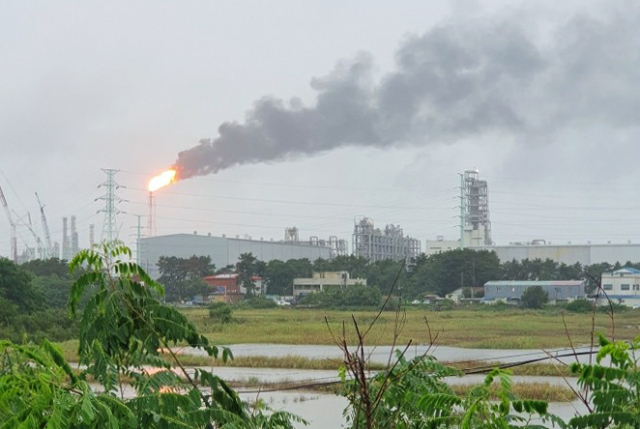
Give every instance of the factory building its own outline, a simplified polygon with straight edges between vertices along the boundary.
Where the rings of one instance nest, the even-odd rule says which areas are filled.
[[[373,220],[369,218],[363,217],[355,222],[352,247],[354,256],[361,256],[373,262],[375,261],[389,259],[397,261],[418,256],[421,252],[421,244],[420,240],[409,237],[405,237],[401,227],[390,224],[385,226],[384,230],[376,229]]]
[[[586,298],[585,287],[585,282],[578,280],[570,280],[566,281],[490,281],[484,284],[484,295],[483,302],[488,303],[495,303],[500,301],[510,303],[519,303],[525,291],[530,287],[539,286],[547,293],[550,302],[567,301],[571,301],[582,298]]]
[[[320,238],[316,236],[309,237],[309,244],[313,246],[329,247],[330,251],[330,257],[334,258],[338,256],[344,256],[348,255],[348,250],[347,241],[343,239],[339,239],[335,236],[330,236],[328,240]],[[299,235],[299,229],[296,227],[287,227],[285,230],[284,242],[291,244],[301,243]]]
[[[187,234],[174,234],[176,235],[157,236],[140,239],[141,253],[140,263],[154,279],[159,276],[157,264],[160,257],[165,256],[169,257],[188,258],[192,256],[209,256],[217,268],[236,264],[241,254],[246,253],[251,253],[258,259],[265,262],[276,260],[307,259],[314,261],[320,258],[331,259],[331,250],[329,246],[322,246],[319,242],[315,243],[298,241],[298,242],[271,241],[222,237],[217,237],[209,235]]]
[[[590,244],[554,244],[548,243],[543,240],[537,240],[526,243],[514,243],[507,245],[475,246],[466,246],[471,249],[492,251],[496,253],[501,262],[518,261],[539,259],[543,260],[550,259],[555,262],[570,265],[578,263],[582,265],[589,265],[599,263],[607,263],[614,264],[618,262],[622,264],[629,262],[640,262],[640,244]],[[425,255],[431,255],[452,250],[459,248],[459,240],[447,240],[438,236],[438,240],[426,240]]]
[[[601,279],[602,287],[610,300],[616,304],[637,308],[640,306],[640,270],[630,267],[626,267],[612,272],[603,273]],[[599,305],[607,305],[607,300],[600,297]]]
[[[584,265],[589,265],[597,263],[607,263],[614,264],[618,261],[622,264],[629,262],[640,262],[640,244],[552,244],[539,240],[533,243],[528,243],[493,246],[485,246],[473,247],[473,249],[495,251],[501,262],[514,260],[521,261],[527,259],[531,260],[536,259],[550,259],[558,263],[563,263],[570,265],[577,263]]]
[[[545,260],[549,259],[557,263],[590,265],[598,263],[614,263],[640,262],[640,244],[589,244],[553,244],[543,239],[499,245],[493,243],[491,235],[491,223],[489,213],[488,184],[485,180],[480,180],[478,170],[466,170],[461,175],[460,214],[461,221],[460,228],[460,237],[455,240],[448,240],[441,236],[434,240],[426,240],[425,252],[426,256],[461,248],[468,248],[476,250],[486,250],[495,252],[501,262],[531,260],[538,259]]]

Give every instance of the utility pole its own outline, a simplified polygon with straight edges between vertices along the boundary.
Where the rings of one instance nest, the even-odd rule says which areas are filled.
[[[141,215],[135,215],[137,218],[137,225],[135,228],[137,233],[136,234],[136,260],[138,265],[141,266],[141,242],[142,234]]]
[[[460,188],[460,207],[459,205],[460,211],[460,240],[459,238],[460,245],[460,249],[465,247],[464,237],[465,219],[466,207],[465,196],[466,198],[465,191],[465,182],[463,173],[457,173],[460,177],[461,181]]]
[[[96,200],[105,200],[105,207],[97,212],[104,212],[105,213],[101,239],[107,242],[111,242],[118,238],[118,230],[116,217],[120,212],[115,206],[123,200],[116,195],[116,190],[121,187],[115,180],[115,175],[120,171],[113,169],[101,169],[107,176],[107,180],[98,187],[105,187],[107,192]]]

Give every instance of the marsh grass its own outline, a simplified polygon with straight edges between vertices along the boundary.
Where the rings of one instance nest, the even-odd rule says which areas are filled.
[[[437,344],[470,348],[505,349],[526,349],[568,347],[569,343],[562,321],[562,312],[555,309],[535,311],[512,309],[498,311],[484,310],[456,310],[435,312],[421,309],[408,309],[406,322],[398,343],[406,343],[411,339],[415,343],[428,343],[428,335],[424,317],[428,318],[432,330],[439,332]],[[311,309],[279,308],[275,309],[238,309],[233,311],[238,323],[223,326],[208,320],[205,309],[186,309],[183,313],[212,341],[217,344],[262,343],[335,345],[334,341],[324,321],[326,315],[332,332],[342,332],[342,321],[349,321],[352,315],[364,326],[372,319],[372,311],[350,311]],[[588,343],[590,339],[591,314],[565,313],[565,319],[574,344]],[[392,343],[394,318],[383,315],[375,324],[368,338],[368,345],[388,345]],[[640,311],[631,310],[624,313],[625,322],[616,326],[616,339],[632,339],[640,334]],[[599,312],[596,316],[596,330],[606,334],[610,331],[611,322],[607,315]],[[353,344],[357,341],[355,333],[347,324],[346,335],[348,341]]]
[[[554,385],[547,383],[513,383],[513,392],[515,397],[521,400],[537,400],[551,402],[570,402],[577,398],[569,387]],[[476,385],[454,385],[450,387],[456,395],[462,396],[466,396]],[[499,400],[497,393],[498,389],[498,385],[494,383],[490,388],[490,400]]]

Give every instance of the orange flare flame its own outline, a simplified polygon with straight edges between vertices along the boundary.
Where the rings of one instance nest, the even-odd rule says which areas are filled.
[[[175,182],[176,178],[177,171],[173,169],[170,169],[151,179],[148,186],[148,191],[153,192],[159,189]]]

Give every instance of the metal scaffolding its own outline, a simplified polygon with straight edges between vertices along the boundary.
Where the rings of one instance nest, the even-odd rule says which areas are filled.
[[[488,194],[488,186],[487,181],[479,179],[479,170],[465,170],[464,175],[462,191],[462,198],[464,234],[469,237],[462,237],[464,245],[490,245],[492,244]]]
[[[375,261],[389,259],[397,261],[417,256],[421,250],[421,244],[420,240],[404,236],[403,229],[398,226],[391,224],[385,226],[384,230],[376,229],[373,220],[369,218],[364,217],[355,221],[352,248],[355,255],[364,257],[370,261]]]

